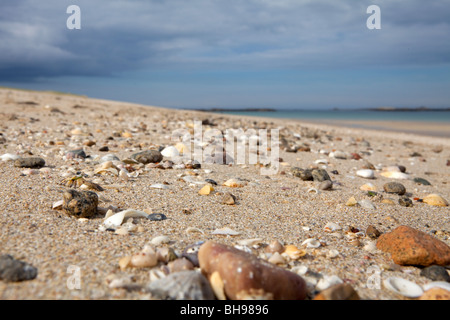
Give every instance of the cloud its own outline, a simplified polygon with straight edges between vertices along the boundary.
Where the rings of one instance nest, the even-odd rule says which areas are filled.
[[[376,1],[382,11],[382,29],[373,31],[366,28],[367,8],[373,1],[289,0],[272,1],[268,0],[195,0],[147,1],[141,0],[121,1],[117,0],[77,1],[81,9],[81,30],[70,30],[66,29],[67,9],[72,1],[50,0],[38,2],[29,0],[16,0],[3,5],[0,15],[0,81],[32,81],[42,78],[65,76],[109,76],[136,70],[178,70],[203,69],[220,70],[236,69],[241,70],[323,68],[343,68],[364,66],[438,65],[450,63],[450,44],[447,40],[450,30],[449,20],[450,8],[438,0],[425,2],[417,0],[403,1]]]

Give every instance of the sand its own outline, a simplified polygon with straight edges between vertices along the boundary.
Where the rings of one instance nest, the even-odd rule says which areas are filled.
[[[414,201],[414,206],[409,208],[398,205],[398,196],[382,193],[384,184],[393,180],[380,175],[380,170],[376,170],[376,179],[369,180],[356,176],[356,171],[362,167],[363,161],[329,158],[325,152],[340,150],[357,153],[378,168],[394,165],[403,165],[411,176],[424,178],[431,182],[431,186],[419,185],[411,180],[399,180],[405,187],[410,198],[421,198],[434,192],[450,201],[449,174],[450,142],[448,138],[396,132],[398,127],[379,130],[346,127],[341,124],[317,123],[213,114],[191,111],[175,110],[55,93],[0,89],[0,131],[5,140],[0,146],[0,155],[8,153],[45,158],[48,172],[32,175],[23,174],[24,168],[15,168],[12,161],[0,162],[0,254],[9,254],[38,268],[38,276],[34,280],[17,283],[0,282],[0,299],[148,299],[152,297],[144,290],[111,289],[108,282],[112,277],[131,276],[138,288],[149,283],[149,269],[128,269],[122,272],[118,266],[120,258],[139,252],[154,236],[167,235],[171,241],[169,245],[179,253],[188,245],[200,241],[212,240],[232,245],[243,239],[261,238],[264,245],[274,240],[300,247],[307,238],[319,239],[323,245],[317,249],[305,249],[309,253],[303,258],[282,267],[289,269],[303,265],[313,272],[328,276],[335,275],[352,285],[362,299],[407,299],[381,286],[375,289],[368,284],[374,273],[382,280],[395,275],[422,285],[431,281],[420,275],[420,268],[394,266],[389,256],[381,251],[369,252],[363,248],[371,240],[365,237],[360,239],[360,247],[349,243],[346,232],[349,226],[365,231],[370,224],[383,233],[391,231],[400,225],[406,225],[433,235],[449,245],[450,237],[449,207],[435,207]],[[203,164],[198,175],[217,181],[216,193],[205,197],[198,194],[200,187],[187,184],[179,176],[192,170],[142,168],[138,176],[125,181],[115,175],[104,175],[87,178],[99,182],[106,190],[99,193],[101,207],[114,206],[123,209],[133,209],[165,214],[168,219],[163,221],[134,219],[139,231],[124,235],[98,230],[104,220],[101,216],[85,221],[80,221],[52,208],[53,203],[61,199],[66,187],[61,183],[68,172],[92,171],[97,165],[93,158],[111,153],[122,159],[128,158],[134,153],[154,147],[172,145],[171,136],[175,129],[188,129],[192,121],[206,119],[216,124],[215,128],[258,128],[277,129],[290,140],[308,144],[311,151],[292,153],[280,151],[281,166],[275,175],[261,174],[261,167],[253,164],[235,165]],[[330,174],[334,183],[333,190],[316,193],[307,191],[318,186],[316,182],[304,181],[289,174],[292,167],[311,168],[317,159],[327,159],[327,172],[337,170],[339,174]],[[84,161],[64,160],[65,152],[82,147],[91,158]],[[358,200],[369,199],[377,208],[372,210],[344,205],[352,195]],[[229,178],[239,178],[248,182],[245,187],[232,189],[221,185]],[[238,198],[235,206],[221,204],[219,193],[231,192]],[[370,181],[382,195],[372,198],[359,188]],[[227,227],[239,232],[238,236],[221,236],[211,234],[215,229]],[[342,230],[335,233],[324,232],[324,227],[330,221],[342,226]],[[80,287],[71,289],[70,282],[74,275],[73,270],[79,270]],[[166,183],[169,188],[164,190],[148,188],[156,183]],[[395,205],[381,203],[381,197],[394,199]],[[337,250],[339,254],[336,258],[326,257],[330,250]],[[99,152],[101,146],[109,146],[109,152]],[[204,232],[185,232],[190,227]],[[83,145],[87,141],[96,142],[91,147]],[[255,254],[262,254],[264,249],[254,249]],[[75,129],[84,134],[74,134]]]

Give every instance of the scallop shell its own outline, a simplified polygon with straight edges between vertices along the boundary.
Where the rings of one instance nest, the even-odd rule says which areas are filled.
[[[416,298],[421,296],[424,292],[422,288],[418,285],[412,282],[402,278],[395,277],[391,277],[383,281],[385,287],[390,290],[396,293],[409,298]]]
[[[310,238],[302,242],[302,246],[306,245],[307,248],[317,248],[321,246],[321,242],[315,239]]]
[[[163,150],[161,152],[162,155],[167,158],[172,158],[177,157],[179,156],[179,152],[176,147],[172,146],[168,146],[170,147],[167,147]]]
[[[430,194],[423,198],[423,202],[433,206],[447,206],[449,205],[447,201],[439,195],[437,194]]]
[[[107,218],[103,223],[107,228],[116,228],[120,226],[123,222],[125,218],[132,217],[146,217],[146,219],[149,215],[145,212],[132,209],[128,209],[117,213]]]

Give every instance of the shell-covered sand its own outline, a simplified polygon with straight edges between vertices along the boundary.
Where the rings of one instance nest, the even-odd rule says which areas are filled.
[[[369,251],[364,248],[372,239],[362,236],[358,247],[350,241],[346,231],[351,227],[364,231],[371,225],[384,234],[403,224],[430,234],[450,246],[450,208],[433,206],[413,200],[413,207],[404,207],[398,204],[399,195],[383,193],[383,184],[394,181],[404,184],[409,199],[422,198],[430,194],[437,194],[450,201],[449,139],[375,130],[366,130],[275,119],[242,117],[190,111],[175,110],[54,93],[0,89],[0,156],[9,153],[23,157],[34,156],[44,158],[46,162],[45,170],[29,175],[11,161],[0,161],[0,254],[9,254],[38,268],[37,279],[16,283],[0,282],[0,299],[152,299],[151,295],[143,290],[112,289],[110,279],[129,274],[137,288],[150,282],[149,269],[119,269],[119,259],[139,252],[154,236],[167,235],[170,240],[169,245],[179,253],[187,246],[196,242],[210,240],[232,245],[243,239],[261,238],[262,247],[254,250],[256,256],[264,253],[264,245],[276,239],[285,245],[300,246],[308,238],[318,239],[322,244],[318,249],[305,248],[307,255],[282,267],[289,269],[304,265],[312,272],[327,276],[337,276],[356,290],[361,299],[407,299],[386,289],[381,282],[394,275],[422,285],[432,281],[420,275],[421,268],[394,265],[389,255],[380,251]],[[310,150],[291,153],[280,150],[281,166],[275,175],[262,175],[260,165],[250,164],[238,165],[204,164],[196,173],[201,177],[216,181],[215,192],[209,195],[199,195],[200,186],[192,186],[181,179],[182,174],[193,173],[192,169],[164,169],[142,167],[138,176],[126,180],[114,175],[96,175],[87,179],[97,181],[105,190],[98,193],[101,207],[113,206],[124,210],[133,209],[167,215],[167,220],[133,219],[139,229],[126,235],[101,230],[102,216],[80,221],[52,208],[53,203],[61,200],[66,187],[61,183],[69,172],[92,172],[97,166],[96,157],[112,153],[122,160],[140,151],[172,145],[171,136],[175,129],[189,129],[194,120],[204,121],[203,129],[252,128],[278,129],[286,141],[309,145]],[[324,166],[333,181],[333,189],[313,193],[309,189],[319,187],[317,182],[301,180],[290,173],[292,167],[311,168]],[[382,176],[381,168],[401,164],[412,178],[420,177],[432,182],[430,186],[417,184],[412,180],[395,180]],[[366,179],[355,175],[363,166],[365,160],[376,166],[375,179]],[[331,158],[327,154],[336,150],[359,154],[364,160]],[[64,157],[68,151],[83,148],[89,158],[85,160],[68,160]],[[345,205],[351,197],[372,202],[376,209]],[[248,182],[244,187],[232,188],[221,185],[230,178],[239,178]],[[81,281],[79,289],[69,289],[74,265],[78,269]],[[222,204],[220,193],[231,192],[238,199],[235,205]],[[231,236],[213,235],[212,231],[225,227],[238,231],[239,235]],[[359,187],[371,182],[379,193],[372,198]],[[332,233],[323,230],[329,221],[338,224],[342,229]],[[379,288],[368,285],[373,275],[380,276],[381,284]],[[168,189],[151,189],[152,184],[166,184]],[[185,232],[189,228],[197,228],[203,232]],[[392,199],[394,204],[381,203],[386,198]],[[102,146],[108,146],[109,152],[98,151]],[[333,249],[339,253],[336,257],[329,257]],[[328,164],[316,163],[318,159],[326,159]]]

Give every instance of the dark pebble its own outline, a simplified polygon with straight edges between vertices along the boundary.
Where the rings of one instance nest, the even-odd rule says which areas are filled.
[[[147,150],[149,151],[145,151],[137,153],[132,155],[131,158],[134,159],[139,162],[145,164],[152,163],[156,163],[162,161],[163,157],[161,153],[159,151],[155,150]]]
[[[98,201],[98,196],[95,192],[89,191],[78,191],[72,189],[66,190],[63,195],[63,204],[62,208],[64,212],[70,216],[74,216],[78,218],[90,218],[96,215],[97,211]]]
[[[8,255],[2,255],[0,258],[0,279],[6,282],[15,282],[36,279],[38,269],[25,262],[19,260],[15,260],[12,256]]]
[[[313,179],[312,173],[311,170],[307,169],[303,169],[296,167],[295,167],[291,169],[291,171],[294,176],[299,178],[303,180],[304,181],[312,181]]]
[[[374,239],[378,238],[381,234],[382,233],[373,226],[371,225],[370,224],[366,231],[366,235],[371,238]]]
[[[432,280],[433,281],[441,281],[450,282],[450,277],[445,267],[435,265],[424,268],[420,273],[420,275]]]
[[[151,214],[147,217],[152,221],[159,221],[166,220],[167,218],[164,214],[154,213],[155,214]]]
[[[87,158],[87,156],[83,149],[76,149],[78,150],[73,150],[66,153],[66,158],[69,159],[83,159]]]
[[[328,180],[332,181],[328,174],[326,170],[324,169],[313,169],[311,172],[314,181],[321,182]]]
[[[201,246],[204,242],[202,241],[195,243],[186,247],[183,252],[182,255],[182,257],[184,257],[190,261],[195,267],[199,267],[198,252]]]
[[[217,185],[217,182],[211,179],[205,179],[205,181],[213,185]]]
[[[416,183],[423,185],[431,185],[431,183],[425,179],[421,178],[414,178],[413,182],[414,181]]]
[[[331,190],[333,186],[333,184],[330,180],[326,180],[322,182],[321,182],[318,187],[321,190]]]
[[[45,166],[45,160],[41,158],[35,157],[30,157],[28,158],[22,158],[15,160],[14,165],[15,167],[34,168],[40,168]]]
[[[98,149],[100,150],[98,151],[103,152],[108,152],[109,151],[109,147],[108,146],[104,146]]]
[[[412,207],[413,205],[413,204],[412,200],[407,197],[400,197],[398,201],[401,206],[408,207]]]
[[[391,182],[384,184],[384,186],[383,187],[386,193],[392,193],[400,195],[404,195],[406,192],[406,188],[401,183],[395,182]]]

